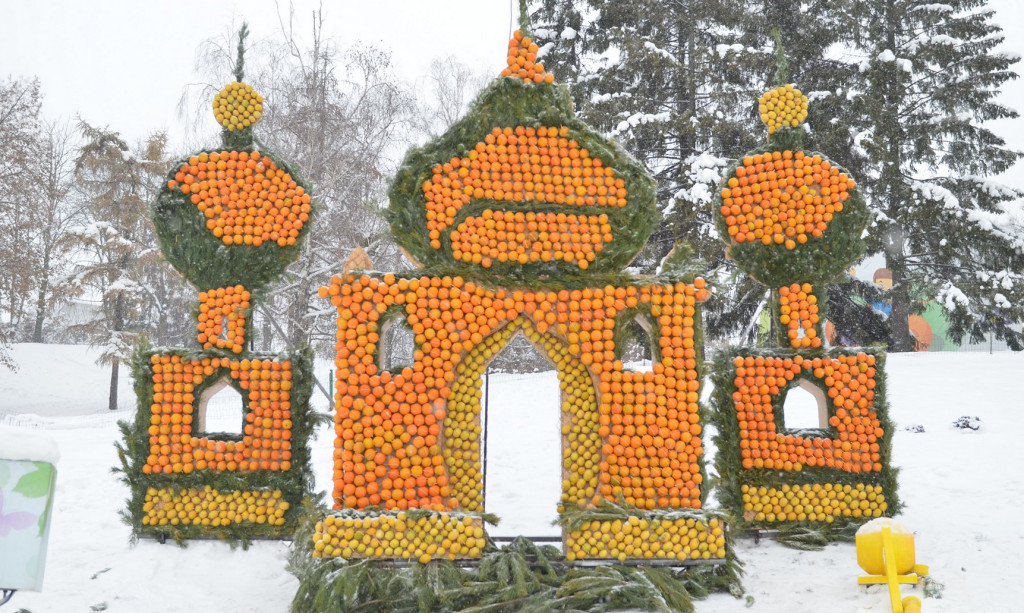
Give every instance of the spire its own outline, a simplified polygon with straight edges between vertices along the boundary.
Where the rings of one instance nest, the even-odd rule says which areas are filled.
[[[523,30],[516,30],[509,42],[507,61],[507,67],[501,71],[500,76],[521,78],[525,83],[553,83],[554,79],[553,74],[545,72],[543,64],[537,61],[538,45],[529,37],[523,34]]]

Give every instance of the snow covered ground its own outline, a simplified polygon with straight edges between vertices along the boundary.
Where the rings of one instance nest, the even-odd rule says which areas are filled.
[[[246,551],[211,542],[195,542],[184,548],[144,541],[130,548],[128,531],[117,515],[128,492],[107,469],[117,462],[112,444],[117,438],[116,420],[133,414],[130,382],[124,382],[119,412],[105,410],[109,369],[96,367],[90,350],[78,347],[19,345],[15,354],[22,368],[15,374],[0,370],[0,427],[46,431],[59,443],[61,455],[44,593],[19,592],[4,610],[67,613],[101,610],[124,613],[214,611],[284,613],[297,586],[295,579],[284,570],[287,543],[259,542]],[[930,565],[933,578],[945,586],[941,599],[925,599],[924,611],[931,613],[1019,613],[1024,573],[1024,474],[1017,459],[1024,421],[1016,378],[1024,369],[1024,354],[935,353],[889,356],[889,393],[893,416],[899,427],[894,440],[895,463],[901,467],[901,495],[907,506],[901,519],[916,532],[918,562]],[[494,533],[554,534],[548,525],[558,493],[557,469],[556,382],[553,372],[533,375],[491,375],[487,507],[508,519]],[[882,587],[861,588],[856,585],[857,568],[853,545],[833,545],[820,552],[797,552],[766,541],[740,540],[736,549],[746,565],[746,587],[751,603],[720,594],[696,605],[700,613],[746,610],[769,613],[889,611],[888,596]],[[326,429],[312,445],[319,488],[329,489],[331,435]],[[963,415],[979,415],[984,425],[979,432],[955,430],[951,422]],[[923,425],[923,434],[903,430],[909,425]],[[325,409],[325,399],[316,393],[315,402]],[[536,441],[529,448],[513,441]],[[904,594],[922,592],[904,587]]]

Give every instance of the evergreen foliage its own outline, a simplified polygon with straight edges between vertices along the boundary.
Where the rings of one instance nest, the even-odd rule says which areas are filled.
[[[728,521],[734,530],[759,529],[777,530],[778,539],[782,544],[802,549],[818,549],[832,541],[852,541],[856,529],[867,519],[840,517],[829,523],[805,521],[777,521],[767,525],[759,523],[745,513],[742,486],[759,487],[773,487],[828,483],[855,486],[860,483],[880,485],[887,505],[884,516],[896,516],[902,507],[897,490],[897,469],[891,466],[891,443],[894,426],[889,416],[889,406],[886,398],[885,353],[879,350],[861,350],[875,356],[875,375],[874,398],[871,406],[885,435],[878,438],[881,472],[872,474],[847,472],[836,468],[806,467],[801,471],[782,471],[763,468],[743,469],[740,427],[736,414],[734,395],[737,391],[734,360],[739,357],[795,357],[799,352],[784,349],[754,350],[747,348],[731,348],[717,353],[712,370],[713,394],[709,422],[718,431],[713,440],[716,448],[715,466],[719,479],[716,495],[721,505],[731,516]],[[774,396],[772,410],[776,424],[782,424],[784,392]],[[810,436],[838,437],[832,426],[823,430],[814,429],[807,432]],[[847,354],[845,349],[832,349],[821,357],[834,357]]]
[[[455,261],[451,253],[451,241],[446,232],[441,234],[441,248],[437,251],[429,245],[425,201],[421,186],[432,177],[432,167],[456,156],[465,156],[496,127],[516,126],[535,127],[569,127],[570,136],[624,180],[628,194],[626,207],[594,207],[594,212],[608,215],[614,237],[585,272],[572,263],[553,261],[521,265],[517,262],[496,262],[486,276],[520,283],[537,279],[585,280],[597,273],[614,273],[623,269],[631,262],[657,223],[657,216],[654,205],[654,184],[644,168],[614,142],[607,139],[575,117],[572,101],[566,88],[558,84],[524,84],[520,78],[502,78],[496,80],[480,94],[466,116],[441,137],[421,148],[412,148],[407,154],[390,191],[391,206],[386,212],[396,241],[412,256],[427,266],[452,266],[456,269],[470,271],[481,267]],[[508,203],[484,199],[475,199],[461,209],[455,224],[486,209],[504,210]],[[516,205],[516,211],[540,211],[579,212],[577,207],[523,202]]]
[[[914,298],[920,294],[936,299],[946,310],[951,337],[981,340],[991,331],[1014,349],[1022,349],[1020,336],[1010,325],[1024,319],[1021,230],[1011,221],[1019,193],[992,180],[1021,157],[984,123],[1019,115],[995,100],[1001,85],[1017,76],[1012,69],[1018,58],[994,51],[1004,38],[985,0],[955,0],[941,4],[914,1],[862,0],[849,6],[853,43],[865,58],[855,76],[852,100],[857,117],[853,129],[854,150],[874,218],[869,238],[869,251],[883,254],[893,277],[891,327],[895,350],[913,349],[906,317],[924,306]]]
[[[326,510],[307,501],[290,553],[288,570],[299,579],[299,588],[291,606],[295,613],[402,611],[412,613],[459,612],[464,613],[624,611],[629,610],[693,613],[693,600],[701,599],[713,592],[727,592],[738,598],[744,594],[740,582],[742,572],[739,561],[730,552],[725,564],[677,568],[669,567],[609,565],[582,567],[567,563],[556,547],[536,544],[520,537],[499,548],[490,542],[481,559],[472,565],[444,560],[406,565],[389,561],[322,559],[312,558],[313,529]],[[565,522],[588,521],[590,517],[622,517],[630,514],[622,507],[607,505],[584,516],[563,518]]]
[[[246,547],[255,538],[286,538],[295,531],[298,520],[303,514],[303,500],[313,496],[313,480],[308,441],[317,422],[316,415],[309,407],[313,366],[312,351],[307,348],[303,351],[282,355],[246,354],[250,360],[270,359],[291,361],[292,383],[290,402],[291,420],[291,469],[286,471],[230,471],[198,470],[190,473],[146,474],[142,470],[151,452],[150,435],[150,408],[154,394],[152,355],[180,355],[184,361],[209,357],[211,353],[164,349],[153,350],[144,342],[138,345],[132,357],[131,368],[140,409],[132,422],[118,422],[124,443],[115,443],[121,465],[113,470],[130,489],[131,494],[121,518],[132,528],[132,539],[144,536],[161,539],[171,538],[180,544],[187,539],[216,538]],[[285,513],[285,525],[279,526],[247,522],[224,526],[184,525],[145,526],[141,520],[145,514],[144,505],[148,489],[202,489],[207,487],[221,492],[263,490],[279,490],[290,507]],[[205,385],[214,384],[216,376],[206,380]],[[196,398],[203,392],[201,387],[195,390]]]
[[[81,128],[85,141],[76,162],[76,181],[84,192],[89,221],[75,230],[78,247],[89,256],[74,272],[74,284],[83,291],[93,292],[101,298],[100,317],[79,326],[90,342],[101,348],[100,362],[112,366],[109,409],[117,409],[117,385],[120,361],[128,359],[140,333],[144,332],[147,310],[159,307],[152,292],[147,291],[152,281],[158,281],[165,273],[159,261],[159,254],[149,248],[154,242],[154,226],[148,215],[147,202],[167,168],[165,134],[154,135],[136,152],[117,134],[82,123]]]
[[[744,2],[689,0],[671,3],[598,0],[533,0],[531,7],[544,62],[560,79],[570,85],[583,119],[616,137],[658,176],[658,205],[668,223],[652,236],[651,249],[665,251],[675,237],[691,240],[698,254],[708,262],[716,299],[707,303],[706,316],[711,337],[752,333],[766,293],[724,261],[710,222],[712,187],[729,163],[756,145],[753,135],[762,133],[751,98],[768,88],[790,80],[808,94],[811,103],[805,138],[808,149],[825,151],[860,182],[873,221],[867,239],[867,254],[882,254],[893,273],[891,339],[896,350],[913,348],[906,317],[934,298],[945,308],[952,336],[979,339],[991,331],[1017,349],[1022,341],[1010,326],[1023,319],[1020,285],[1022,231],[1015,219],[1021,194],[992,180],[1019,158],[984,122],[1018,115],[995,101],[1001,85],[1017,76],[1012,70],[1017,58],[994,51],[1003,39],[985,0],[958,0],[954,2],[859,0],[850,2],[763,0]],[[785,72],[776,57],[780,42],[785,52]],[[866,312],[843,310],[833,315],[855,317]],[[860,324],[856,318],[838,325],[852,329]]]

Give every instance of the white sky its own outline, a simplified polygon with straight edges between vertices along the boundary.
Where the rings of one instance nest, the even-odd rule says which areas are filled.
[[[199,79],[193,70],[195,51],[203,40],[227,36],[247,20],[254,38],[272,37],[279,32],[278,2],[263,0],[0,0],[0,77],[38,75],[45,96],[44,111],[48,118],[73,117],[76,113],[92,124],[111,127],[132,142],[156,130],[165,130],[174,142],[187,131],[176,115],[176,107],[186,85]],[[391,51],[398,75],[411,82],[424,73],[433,58],[455,54],[468,65],[496,75],[503,66],[511,22],[510,0],[324,0],[325,28],[341,49],[364,40]],[[1007,39],[1003,49],[1024,55],[1024,3],[1019,0],[989,0]],[[992,123],[992,128],[1017,149],[1024,150],[1024,118]],[[310,15],[320,2],[294,0],[296,32],[307,33]],[[1024,112],[1024,79],[1006,86],[1001,101]],[[1020,163],[1001,180],[1024,190],[1024,163]],[[1016,65],[1016,72],[1024,73],[1023,63]]]

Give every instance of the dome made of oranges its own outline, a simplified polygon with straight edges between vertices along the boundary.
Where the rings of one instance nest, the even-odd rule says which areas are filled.
[[[310,192],[284,163],[261,151],[225,149],[198,152],[174,164],[153,207],[155,224],[165,257],[190,281],[201,288],[224,287],[239,284],[254,291],[274,280],[298,255],[301,243],[308,231],[314,207]]]
[[[396,239],[410,257],[425,265],[469,267],[491,277],[523,279],[620,271],[632,261],[657,222],[654,181],[644,168],[618,145],[577,119],[567,88],[557,83],[537,59],[538,46],[528,35],[518,30],[510,41],[506,67],[495,81],[480,93],[468,113],[445,134],[424,146],[409,151],[391,189],[388,216]]]
[[[747,154],[728,169],[717,193],[713,211],[720,237],[728,246],[728,255],[750,274],[771,287],[779,287],[796,282],[828,282],[840,275],[863,253],[864,244],[861,236],[868,219],[867,208],[850,174],[823,155],[801,151],[803,131],[790,129],[776,134],[776,130],[797,127],[806,116],[807,99],[796,89],[789,85],[768,91],[760,100],[760,111],[772,135],[768,145]]]
[[[849,173],[820,154],[788,149],[774,149],[769,147],[745,155],[729,169],[721,184],[713,207],[719,234],[728,247],[728,254],[751,275],[771,287],[806,281],[828,281],[839,275],[862,254],[864,245],[861,236],[867,221],[867,208]]]

